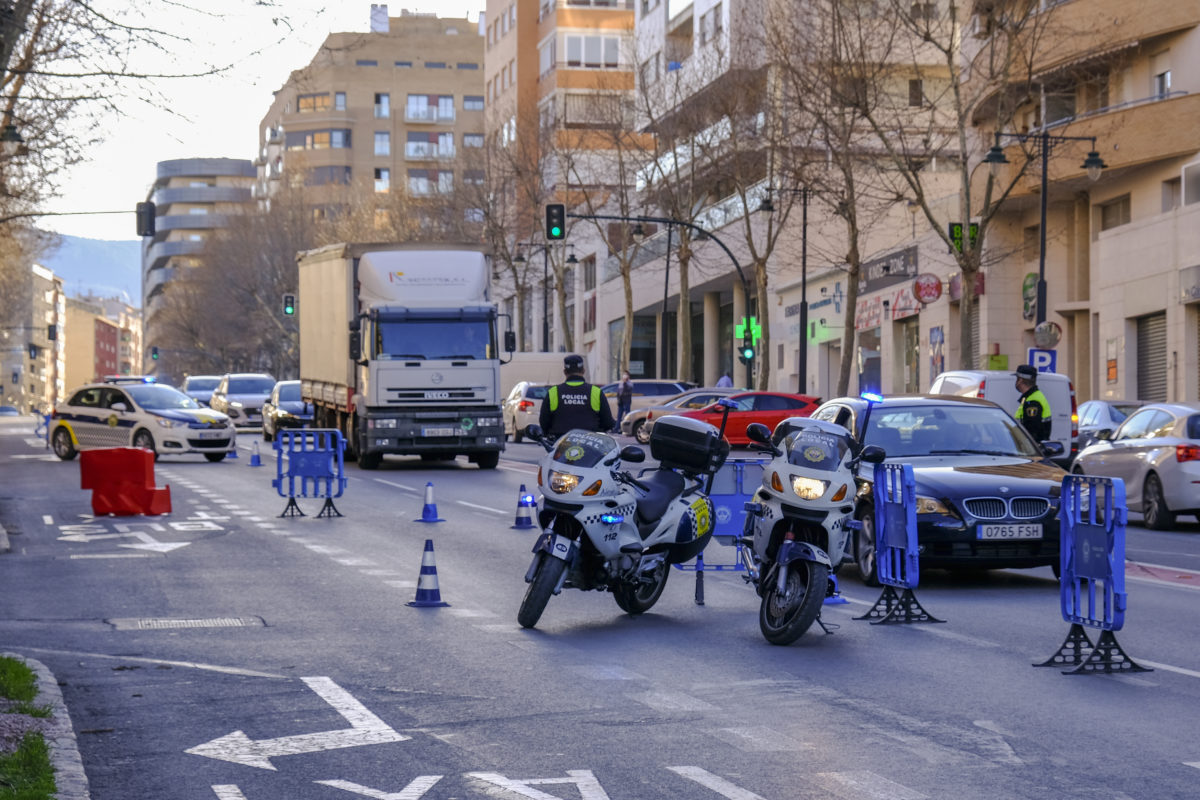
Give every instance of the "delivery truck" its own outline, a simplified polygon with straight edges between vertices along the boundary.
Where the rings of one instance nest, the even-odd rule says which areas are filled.
[[[371,244],[341,243],[298,254],[301,397],[315,406],[314,425],[341,430],[347,440],[347,457],[357,459],[360,469],[376,469],[385,454],[413,454],[427,460],[448,460],[464,454],[482,469],[496,468],[505,443],[501,411],[499,340],[508,354],[515,350],[515,336],[510,329],[500,336],[499,316],[491,295],[491,263],[485,249],[472,245],[414,243]]]

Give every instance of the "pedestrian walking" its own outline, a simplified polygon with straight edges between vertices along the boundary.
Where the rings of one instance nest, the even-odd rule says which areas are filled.
[[[620,424],[624,416],[630,412],[633,393],[633,384],[629,373],[627,371],[622,373],[622,378],[618,386],[617,394],[618,410],[615,429],[619,429]]]

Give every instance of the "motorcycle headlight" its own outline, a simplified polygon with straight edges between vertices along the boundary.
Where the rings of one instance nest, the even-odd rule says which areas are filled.
[[[949,514],[951,513],[947,506],[938,499],[930,497],[917,495],[916,500],[916,514]]]
[[[549,485],[551,490],[558,494],[564,494],[572,492],[578,485],[580,481],[580,476],[552,470],[549,473]]]
[[[791,476],[793,492],[802,499],[809,500],[815,500],[821,498],[825,493],[829,485],[828,481],[796,476]]]

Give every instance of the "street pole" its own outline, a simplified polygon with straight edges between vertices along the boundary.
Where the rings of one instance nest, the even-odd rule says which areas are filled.
[[[668,374],[668,347],[666,319],[669,287],[669,264],[673,226],[667,225],[667,247],[665,257],[663,302],[662,306],[661,343],[662,349],[660,378],[666,378]],[[683,299],[681,295],[680,302],[681,312],[683,307]],[[677,327],[680,323],[679,319],[681,315],[677,314]],[[681,377],[685,374],[680,372]]]
[[[808,328],[807,276],[807,218],[809,190],[805,187],[801,190],[802,206],[802,238],[800,324],[799,349],[799,370],[798,393],[807,394]]]
[[[1049,151],[1051,146],[1048,133],[1044,131],[1041,135],[1041,165],[1040,204],[1039,247],[1039,268],[1038,281],[1036,287],[1036,321],[1038,325],[1046,321],[1047,285],[1045,278],[1048,179],[1047,175]]]
[[[543,352],[550,352],[548,340],[549,336],[548,297],[549,293],[548,276],[548,257],[549,251],[548,246],[542,245],[544,260],[543,291]]]

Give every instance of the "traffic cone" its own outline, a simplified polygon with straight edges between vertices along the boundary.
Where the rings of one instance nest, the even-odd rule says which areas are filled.
[[[434,501],[432,482],[427,482],[425,489],[424,505],[421,518],[413,521],[419,522],[432,523],[446,521],[438,517],[437,507]]]
[[[406,605],[414,607],[439,607],[450,606],[441,600],[439,588],[432,539],[426,539],[424,548],[415,599]]]
[[[249,462],[249,466],[254,467],[259,467],[263,466],[260,456],[259,444],[256,440],[252,444],[252,454]]]
[[[516,511],[515,520],[512,529],[531,529],[536,527],[532,519],[532,513],[531,509],[536,508],[536,504],[533,495],[528,492],[525,485],[521,484],[519,492],[518,503]]]
[[[237,450],[236,439],[234,446],[227,454],[227,458],[231,460],[235,460],[238,458],[237,454]]]
[[[838,586],[837,580],[835,575],[829,574],[829,580],[832,584],[832,591],[824,600],[824,605],[828,605],[849,604],[848,600],[840,596],[840,590]]]

